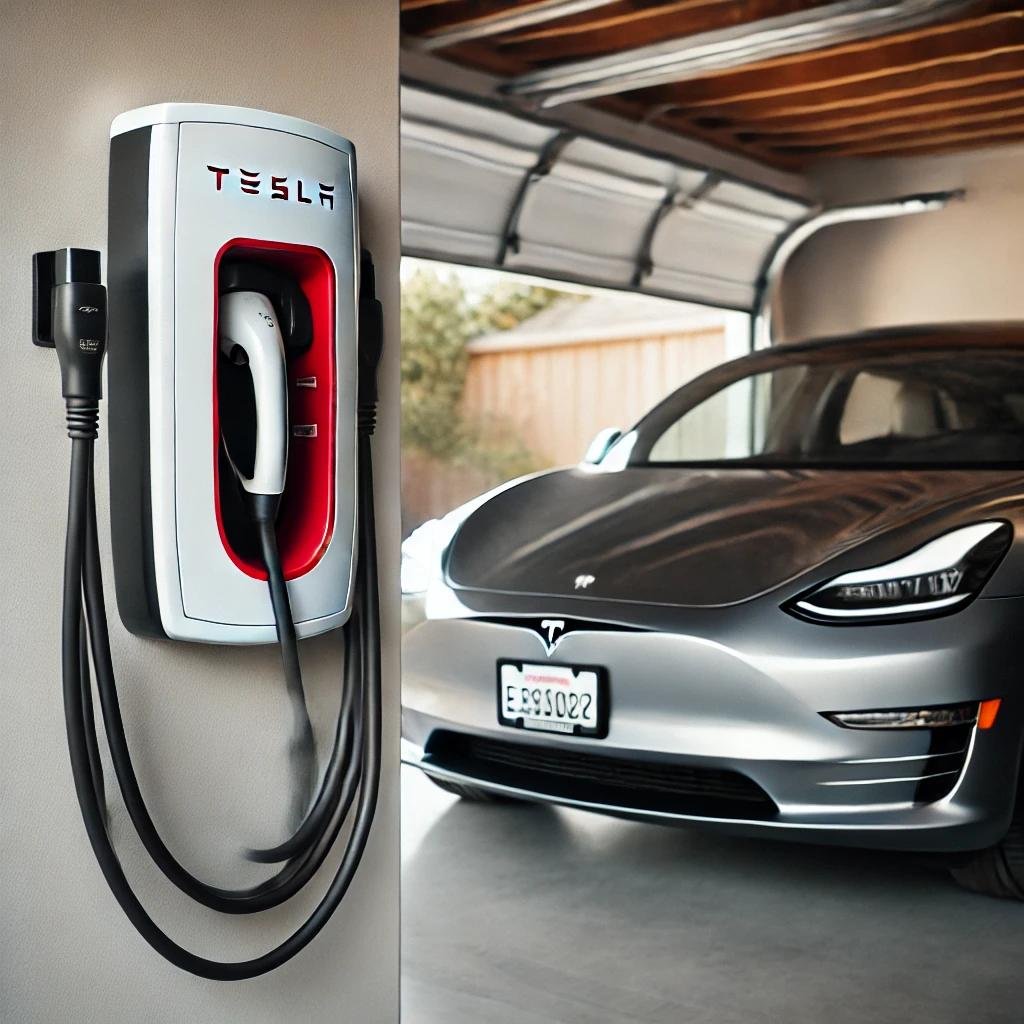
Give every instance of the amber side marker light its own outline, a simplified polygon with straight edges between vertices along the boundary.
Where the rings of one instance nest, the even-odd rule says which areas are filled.
[[[978,728],[982,730],[987,730],[992,728],[996,721],[997,715],[1001,705],[1001,698],[982,701],[979,706],[977,724]]]

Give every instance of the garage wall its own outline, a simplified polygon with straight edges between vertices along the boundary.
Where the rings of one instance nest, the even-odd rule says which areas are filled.
[[[966,187],[967,199],[938,212],[892,220],[835,226],[811,238],[793,257],[784,278],[777,338],[789,340],[868,327],[907,323],[1011,319],[1024,320],[1024,147],[1015,146],[954,155],[894,160],[848,161],[820,165],[813,178],[827,204],[862,202],[933,189]]]
[[[301,4],[295,0],[254,0],[241,6],[187,0],[171,4],[35,1],[4,5],[0,39],[2,141],[0,145],[0,273],[5,295],[0,352],[0,487],[3,510],[0,687],[0,1020],[16,1024],[76,1021],[86,1024],[280,1024],[285,1021],[373,1024],[398,1020],[397,596],[398,492],[398,196],[397,4]],[[374,834],[349,898],[320,937],[284,969],[253,982],[228,985],[194,979],[166,964],[137,936],[107,890],[87,843],[71,783],[61,706],[58,629],[68,450],[55,356],[30,344],[30,254],[66,244],[105,249],[107,136],[111,117],[125,109],[164,100],[207,101],[263,107],[319,122],[353,139],[358,149],[364,240],[374,251],[388,321],[381,422],[376,447],[385,626],[386,768]],[[290,720],[275,648],[229,650],[138,640],[111,621],[129,737],[144,789],[163,835],[189,868],[218,885],[238,885],[263,877],[265,868],[239,869],[241,848],[283,837],[288,794],[287,740]],[[112,828],[130,876],[158,922],[196,953],[244,959],[273,947],[297,926],[326,889],[326,877],[298,905],[250,918],[228,918],[197,907],[170,886],[147,861],[116,801]],[[313,707],[323,751],[337,702],[340,644],[335,636],[303,643]],[[108,520],[105,444],[98,453],[101,534]]]

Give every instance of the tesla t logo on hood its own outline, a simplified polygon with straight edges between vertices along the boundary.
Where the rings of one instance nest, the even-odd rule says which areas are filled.
[[[557,644],[558,636],[565,628],[565,620],[543,619],[541,622],[541,629],[546,632],[546,644],[547,652],[550,656]]]
[[[476,620],[529,631],[535,635],[545,647],[547,656],[551,656],[562,641],[569,635],[585,633],[598,634],[647,632],[646,628],[618,623],[566,618],[545,618],[489,616],[481,616]]]
[[[575,577],[574,586],[574,590],[584,590],[589,588],[596,580],[595,576],[588,574],[580,574]]]

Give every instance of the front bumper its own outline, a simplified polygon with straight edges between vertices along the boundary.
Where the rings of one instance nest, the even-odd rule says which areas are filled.
[[[1014,639],[1024,600],[980,600],[953,618],[899,625],[840,629],[799,622],[772,608],[771,616],[722,610],[698,624],[701,631],[604,632],[596,629],[567,634],[551,657],[560,663],[605,665],[610,677],[611,707],[608,737],[595,740],[509,729],[496,722],[495,674],[498,657],[544,662],[545,646],[533,629],[469,618],[431,619],[417,626],[407,635],[404,659],[403,760],[436,777],[475,784],[498,792],[645,820],[699,824],[728,831],[851,845],[927,851],[976,850],[999,840],[1008,827],[1016,791],[1022,734],[1018,684],[1019,644]],[[486,764],[438,757],[436,738],[445,734],[533,746],[526,753],[557,752],[601,758],[629,775],[630,765],[682,767],[710,776],[736,772],[770,797],[771,813],[750,813],[742,802],[635,800],[618,784],[609,786],[607,798],[561,781],[550,786],[528,772],[522,785],[506,770],[492,773]],[[850,730],[833,725],[822,712],[936,705],[1003,697],[996,728],[942,735],[943,730]]]

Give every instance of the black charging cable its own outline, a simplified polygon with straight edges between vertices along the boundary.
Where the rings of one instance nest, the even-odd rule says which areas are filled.
[[[98,433],[100,387],[105,335],[105,290],[98,284],[68,281],[53,288],[53,334],[59,355],[72,449],[64,581],[62,645],[65,714],[74,783],[90,843],[113,894],[138,931],[161,955],[188,972],[216,980],[241,980],[271,971],[296,955],[322,929],[346,893],[365,849],[376,805],[381,761],[380,637],[371,448],[377,404],[376,373],[382,346],[381,310],[375,295],[372,261],[364,254],[361,267],[358,408],[357,423],[358,549],[352,615],[343,630],[347,642],[342,701],[331,755],[319,792],[302,824],[289,840],[272,850],[253,851],[253,859],[286,863],[273,878],[244,890],[226,890],[204,884],[180,865],[163,843],[141,794],[128,749],[111,660],[98,547],[93,473],[94,443]],[[338,869],[326,893],[305,923],[275,949],[248,962],[224,963],[200,957],[179,946],[154,923],[129,886],[107,831],[102,777],[85,646],[89,646],[112,763],[128,812],[147,850],[168,878],[200,903],[226,913],[250,913],[276,906],[298,892],[322,865],[355,806],[355,814]],[[295,634],[284,587],[284,602],[274,602],[286,666],[293,653],[283,648]],[[268,561],[277,558],[275,537]]]
[[[292,806],[290,818],[293,825],[300,824],[315,782],[316,748],[314,734],[303,685],[297,638],[278,544],[274,518],[267,517],[255,520],[264,563],[268,576],[268,586],[285,681],[293,718],[293,736],[289,751],[293,780]]]

